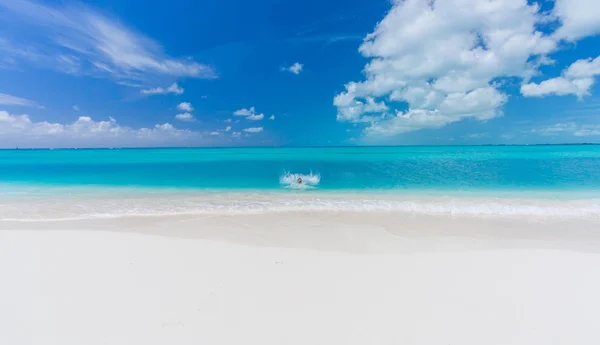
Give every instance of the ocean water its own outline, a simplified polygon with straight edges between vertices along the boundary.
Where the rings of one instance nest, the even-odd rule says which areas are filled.
[[[254,212],[304,210],[371,210],[442,213],[529,215],[600,216],[600,145],[565,145],[561,146],[476,146],[300,148],[207,148],[151,149],[9,150],[0,150],[0,219],[38,219],[211,212]],[[300,185],[296,182],[299,177],[304,181]]]

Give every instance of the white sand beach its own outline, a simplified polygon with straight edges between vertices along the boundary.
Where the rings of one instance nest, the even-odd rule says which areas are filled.
[[[59,221],[0,221],[0,344],[87,344],[457,344],[525,344],[600,344],[597,324],[600,307],[600,223],[596,220],[518,217],[478,217],[376,212],[282,212],[253,214],[140,217]]]

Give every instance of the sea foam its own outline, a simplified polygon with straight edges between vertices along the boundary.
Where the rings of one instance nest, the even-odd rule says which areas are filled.
[[[493,216],[509,217],[520,216],[600,219],[600,199],[571,200],[516,199],[456,197],[392,197],[384,195],[367,195],[355,194],[339,195],[314,191],[310,193],[264,193],[260,192],[226,193],[143,193],[136,195],[71,196],[55,197],[48,196],[32,198],[0,198],[0,220],[30,221],[103,218],[134,216],[158,216],[200,214],[249,214],[279,212],[395,212],[399,213],[486,217]]]

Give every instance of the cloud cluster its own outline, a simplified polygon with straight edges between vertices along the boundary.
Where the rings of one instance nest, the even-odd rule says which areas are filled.
[[[174,118],[181,121],[192,122],[196,121],[195,117],[190,113],[194,110],[194,109],[190,102],[183,102],[177,105],[177,109],[183,111],[183,113],[177,114]]]
[[[190,143],[203,144],[202,135],[197,132],[178,129],[168,123],[158,124],[150,128],[143,128],[135,129],[125,126],[119,125],[115,119],[111,117],[105,121],[95,121],[87,116],[81,116],[76,121],[67,124],[32,121],[28,115],[14,115],[4,111],[0,111],[0,135],[3,139],[0,143],[2,147],[28,146],[33,147],[106,147],[109,142],[110,146],[121,147],[160,146],[170,146]]]
[[[524,92],[533,95],[564,87],[549,84],[565,81],[553,81],[542,86],[526,83],[537,74],[540,66],[551,62],[547,55],[557,50],[561,39],[573,40],[597,32],[600,21],[600,11],[586,13],[587,20],[578,21],[585,11],[585,3],[593,7],[598,7],[587,0],[566,1],[558,0],[552,14],[542,13],[539,6],[526,0],[483,1],[475,0],[393,0],[392,8],[371,34],[367,35],[359,50],[362,55],[370,60],[363,69],[366,80],[346,83],[345,90],[334,97],[338,121],[367,124],[363,134],[370,136],[392,136],[400,133],[429,128],[437,128],[466,119],[485,121],[502,115],[502,108],[508,98],[501,89],[503,78],[515,77],[525,81]],[[581,90],[587,90],[590,85],[589,73],[568,79],[569,93],[583,94]],[[559,30],[546,35],[539,28],[550,21],[559,21]]]
[[[157,42],[124,26],[119,22],[83,5],[71,6],[52,6],[28,0],[0,0],[3,16],[18,20],[20,24],[25,23],[33,30],[26,31],[21,27],[17,32],[23,32],[23,37],[17,37],[19,42],[26,42],[33,37],[38,45],[43,41],[45,45],[39,49],[45,53],[29,53],[29,56],[39,57],[55,54],[56,58],[52,61],[45,59],[39,60],[49,63],[49,67],[57,68],[66,72],[77,73],[96,73],[102,75],[108,75],[119,80],[141,80],[153,75],[160,75],[178,77],[215,78],[216,74],[211,67],[188,59],[178,59],[168,56]],[[11,50],[22,58],[28,56],[16,53],[27,51],[10,43]],[[34,32],[34,36],[26,36],[25,32]]]
[[[244,108],[237,110],[232,114],[235,116],[244,116],[247,120],[256,121],[264,119],[265,115],[261,113],[259,114],[256,113],[255,107],[251,107],[248,109]],[[263,131],[263,127],[250,127],[242,130],[243,132],[248,133],[258,133]],[[240,137],[242,133],[240,132],[232,132],[232,137]],[[274,121],[274,114],[269,119]],[[229,119],[224,122],[231,122],[231,120]]]

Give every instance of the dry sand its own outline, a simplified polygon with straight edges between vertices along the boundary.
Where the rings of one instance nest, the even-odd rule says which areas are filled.
[[[397,213],[291,213],[240,215],[172,216],[41,222],[0,222],[0,344],[145,344],[453,344],[464,345],[521,344],[599,344],[600,292],[600,222],[592,220],[569,220],[534,218],[488,218],[412,215]]]

